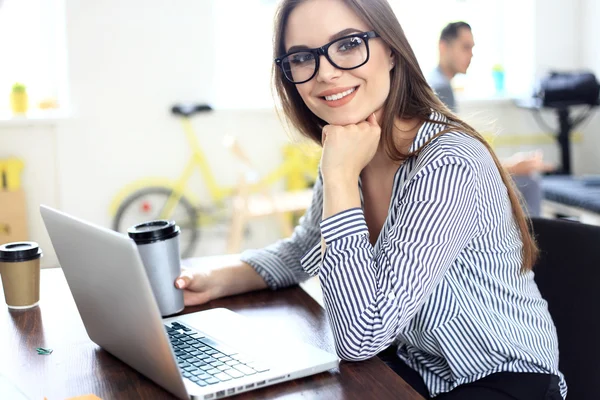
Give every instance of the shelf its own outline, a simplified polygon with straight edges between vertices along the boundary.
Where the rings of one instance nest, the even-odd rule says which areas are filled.
[[[0,112],[0,128],[7,127],[39,126],[48,125],[55,125],[59,122],[72,118],[69,112],[65,110],[56,110],[40,111],[36,110],[22,116],[17,116],[4,112]]]

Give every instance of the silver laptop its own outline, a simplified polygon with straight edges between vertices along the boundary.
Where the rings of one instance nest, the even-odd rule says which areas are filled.
[[[186,399],[216,399],[337,368],[339,359],[333,355],[289,337],[277,336],[270,326],[257,326],[251,319],[223,308],[218,308],[170,318],[162,319],[136,246],[128,236],[89,223],[43,205],[39,209],[87,332],[92,341],[179,398]]]

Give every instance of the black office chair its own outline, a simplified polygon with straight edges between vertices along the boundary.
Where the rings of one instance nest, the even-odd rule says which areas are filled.
[[[533,231],[541,251],[539,260],[534,268],[535,280],[543,297],[548,301],[550,313],[557,328],[560,356],[559,368],[565,376],[569,388],[568,400],[600,399],[600,227],[567,221],[537,218],[532,218]]]

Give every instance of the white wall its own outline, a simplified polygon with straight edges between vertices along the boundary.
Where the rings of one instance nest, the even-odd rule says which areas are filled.
[[[535,7],[535,72],[537,76],[544,75],[549,69],[568,70],[581,68],[581,61],[582,39],[580,30],[581,20],[581,0],[537,0]],[[520,31],[520,26],[514,28]]]
[[[119,189],[129,182],[147,176],[177,177],[188,156],[185,139],[177,120],[169,114],[169,107],[176,101],[205,101],[212,98],[216,90],[211,79],[215,66],[212,62],[211,35],[211,2],[207,0],[180,0],[173,2],[146,0],[84,2],[67,0],[68,65],[73,118],[59,122],[56,126],[7,128],[0,123],[0,157],[14,154],[24,158],[28,166],[24,179],[28,189],[31,236],[46,247],[45,266],[56,263],[36,209],[39,202],[47,202],[85,219],[106,226],[110,225],[109,204]],[[541,72],[551,65],[566,68],[593,66],[599,73],[598,28],[593,22],[600,20],[599,7],[594,0],[569,1],[553,0],[536,3],[536,71]],[[216,175],[221,182],[232,184],[236,177],[235,160],[220,145],[224,134],[235,134],[263,172],[275,166],[281,158],[281,147],[289,138],[271,110],[221,110],[195,119],[194,124]],[[542,132],[528,112],[516,108],[506,101],[463,104],[462,114],[484,131],[495,130],[503,134],[528,134]],[[596,117],[584,130],[584,144],[573,146],[575,173],[600,173],[600,162],[597,156],[600,145],[600,118]],[[555,145],[542,146],[549,160],[558,160]],[[34,151],[24,147],[26,142],[34,139],[44,147]],[[202,198],[207,194],[196,177],[192,184]],[[507,155],[520,148],[499,149],[500,155]],[[258,241],[270,242],[269,232],[263,232]],[[552,114],[546,120],[554,122]],[[587,23],[582,25],[580,15]]]
[[[581,23],[579,33],[583,39],[582,56],[583,64],[594,71],[597,76],[600,77],[600,19],[600,2],[596,0],[581,0]]]
[[[581,48],[581,66],[586,69],[593,71],[600,82],[600,79],[600,6],[600,2],[596,0],[580,0],[580,22],[577,24],[579,39],[582,43]],[[583,155],[588,161],[593,173],[600,174],[600,111],[597,109],[592,119],[582,130],[585,134],[587,146],[583,149]]]

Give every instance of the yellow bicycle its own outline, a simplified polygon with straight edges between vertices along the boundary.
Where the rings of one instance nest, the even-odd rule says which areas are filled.
[[[145,178],[129,184],[120,190],[111,203],[110,212],[113,217],[112,229],[124,233],[129,227],[141,222],[157,219],[174,219],[181,229],[180,244],[182,257],[188,257],[192,255],[199,238],[201,229],[221,223],[225,223],[229,220],[231,207],[228,203],[236,193],[236,186],[222,186],[216,180],[190,121],[192,116],[212,111],[211,107],[204,104],[176,105],[171,109],[172,114],[180,118],[191,152],[190,158],[180,176],[176,179],[160,178]],[[266,175],[248,183],[247,192],[252,193],[263,192],[277,182],[285,180],[287,190],[304,189],[313,185],[320,158],[320,151],[316,146],[302,145],[286,146],[283,163]],[[188,188],[188,182],[197,167],[210,196],[210,201],[202,204]],[[248,160],[234,142],[230,141],[230,145],[237,156],[248,164]]]

